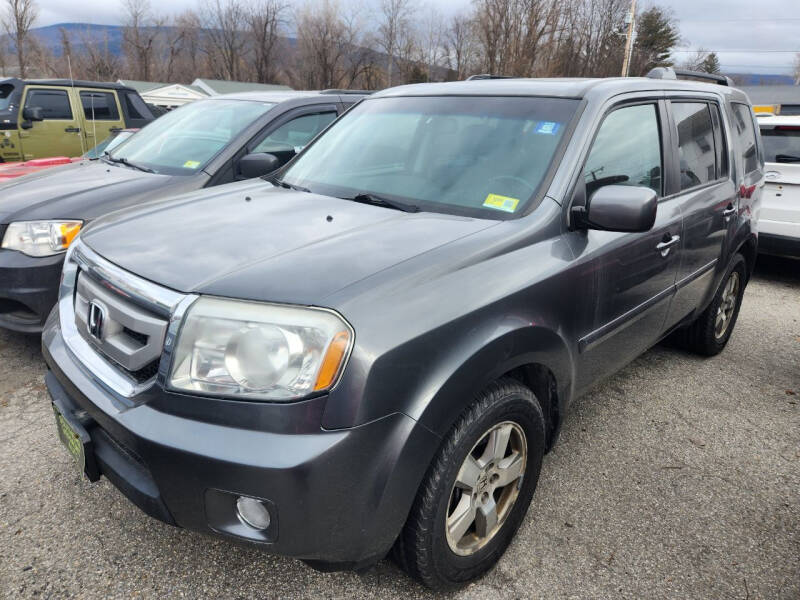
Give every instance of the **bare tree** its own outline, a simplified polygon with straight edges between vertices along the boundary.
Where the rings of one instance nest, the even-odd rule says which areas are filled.
[[[386,68],[387,80],[387,85],[391,86],[393,82],[393,72],[397,55],[408,49],[408,45],[413,8],[410,0],[382,0],[379,26],[377,32],[377,44],[386,55],[387,64]]]
[[[118,56],[111,50],[107,30],[100,41],[91,34],[91,30],[87,29],[81,36],[82,45],[84,50],[77,61],[79,66],[75,73],[92,80],[111,81],[118,79],[122,74],[122,65]]]
[[[451,20],[450,24],[445,33],[445,41],[448,66],[454,71],[457,79],[465,79],[473,69],[477,54],[475,31],[475,23],[472,17],[467,15],[456,15]]]
[[[205,7],[203,21],[205,29],[204,34],[209,61],[217,77],[235,80],[239,81],[247,47],[247,39],[243,34],[247,26],[247,8],[242,0],[209,0]]]
[[[346,14],[336,0],[322,0],[314,5],[308,4],[301,8],[296,17],[298,51],[296,65],[296,83],[305,88],[330,88],[349,87],[357,83],[368,71],[372,75],[367,53],[362,52],[363,40],[359,32],[364,28],[354,10]]]
[[[426,78],[429,82],[434,80],[434,70],[438,67],[445,61],[446,57],[445,27],[443,17],[439,11],[431,7],[424,18],[420,29],[419,40],[420,65],[426,70]]]
[[[174,22],[174,27],[181,33],[182,51],[180,55],[176,57],[173,69],[185,75],[181,79],[187,83],[202,75],[204,70],[201,58],[202,39],[201,35],[202,27],[201,20],[197,13],[188,10],[178,16]]]
[[[30,44],[29,32],[38,15],[38,9],[32,0],[6,0],[6,13],[3,23],[4,29],[15,45],[20,78],[25,78],[28,66],[26,53]]]
[[[266,83],[274,82],[277,77],[277,47],[280,40],[280,33],[285,23],[284,16],[288,6],[280,0],[260,0],[260,2],[250,9],[247,17],[252,43],[254,58],[253,62],[254,74],[256,81]]]
[[[123,5],[126,12],[125,26],[123,30],[123,46],[126,56],[129,70],[133,78],[148,81],[152,79],[155,57],[155,49],[156,41],[160,33],[160,23],[153,18],[149,0],[123,0]]]

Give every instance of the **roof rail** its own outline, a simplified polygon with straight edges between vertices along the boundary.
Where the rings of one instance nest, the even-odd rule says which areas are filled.
[[[347,94],[358,95],[368,95],[374,93],[374,91],[366,90],[337,89],[326,89],[319,92],[321,94],[332,94],[330,95],[338,94],[349,95]]]
[[[703,80],[731,87],[735,86],[733,80],[727,76],[703,72],[680,69],[674,69],[670,67],[656,67],[647,73],[646,77],[654,79],[667,79],[676,80],[679,78],[689,78],[699,80]]]
[[[471,76],[467,78],[467,81],[479,80],[500,79],[508,79],[513,78],[512,76],[491,74],[477,74]]]

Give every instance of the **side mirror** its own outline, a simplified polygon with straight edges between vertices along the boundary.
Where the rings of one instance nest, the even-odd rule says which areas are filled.
[[[589,198],[588,207],[573,207],[572,214],[577,225],[587,228],[611,231],[628,232],[642,232],[650,230],[655,223],[658,201],[656,192],[649,188],[641,186],[609,185],[600,188]]]
[[[23,119],[30,121],[44,121],[43,111],[41,107],[27,107],[23,109]]]
[[[273,172],[281,166],[281,162],[275,155],[267,153],[251,153],[241,158],[238,163],[238,171],[240,176],[245,179],[249,179],[263,176]]]

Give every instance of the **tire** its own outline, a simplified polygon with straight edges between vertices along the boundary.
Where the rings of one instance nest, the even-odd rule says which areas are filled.
[[[423,480],[405,525],[393,549],[395,559],[404,570],[430,588],[441,590],[454,589],[481,576],[495,565],[510,543],[524,518],[536,488],[545,447],[545,423],[542,410],[532,391],[513,379],[502,379],[489,385],[461,415],[446,436]],[[470,519],[456,519],[456,515],[470,513],[475,506],[474,520],[464,534],[457,525]],[[493,452],[489,445],[496,443],[504,450]],[[494,506],[497,524],[490,516]],[[481,467],[476,477],[475,466]],[[468,479],[472,487],[464,484]]]
[[[699,317],[682,332],[682,340],[686,348],[701,355],[713,356],[721,352],[725,347],[733,331],[741,305],[743,295],[747,280],[747,271],[745,259],[741,254],[736,254],[733,259],[712,301]],[[719,328],[719,318],[724,315],[724,328],[720,334]],[[735,286],[735,293],[731,293],[731,286]]]

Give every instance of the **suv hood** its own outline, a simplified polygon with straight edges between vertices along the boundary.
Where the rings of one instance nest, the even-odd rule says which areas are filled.
[[[90,219],[109,211],[109,200],[147,192],[162,187],[174,177],[143,172],[124,166],[110,165],[98,160],[80,162],[44,170],[0,184],[0,223],[21,220],[68,218]]]
[[[428,213],[408,213],[319,195],[276,188],[257,180],[223,187],[169,201],[156,202],[143,209],[120,212],[100,220],[81,234],[82,241],[99,254],[122,268],[161,285],[186,293],[192,292],[254,300],[315,305],[329,295],[359,280],[437,247],[494,225],[496,221]]]

